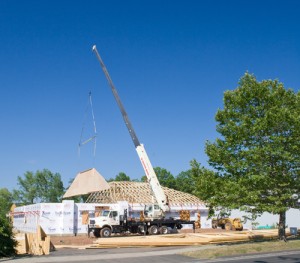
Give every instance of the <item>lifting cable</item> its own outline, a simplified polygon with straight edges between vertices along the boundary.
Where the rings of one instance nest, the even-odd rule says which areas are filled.
[[[91,141],[93,141],[94,145],[93,153],[93,157],[95,158],[96,152],[96,139],[97,135],[96,124],[94,114],[92,100],[92,96],[90,91],[89,93],[89,97],[87,107],[86,107],[84,120],[81,133],[80,139],[78,147],[78,154],[80,158],[80,151],[81,147]],[[92,119],[93,125],[93,131],[94,133],[90,138],[83,140],[83,135],[87,118],[89,107],[91,110]]]

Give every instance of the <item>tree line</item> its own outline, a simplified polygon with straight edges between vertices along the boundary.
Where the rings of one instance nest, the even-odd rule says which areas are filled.
[[[155,171],[162,186],[168,187],[195,195],[205,202],[213,212],[214,208],[231,210],[239,209],[250,213],[253,218],[265,212],[278,215],[279,237],[283,238],[285,234],[286,220],[286,213],[289,208],[299,208],[300,191],[300,93],[291,89],[287,89],[277,80],[269,80],[257,81],[255,76],[246,72],[239,81],[236,89],[225,91],[223,99],[223,108],[218,110],[215,116],[217,137],[214,141],[206,141],[205,150],[210,168],[205,168],[195,160],[191,161],[189,170],[182,172],[175,177],[164,168],[156,167]],[[11,203],[14,199],[23,204],[38,202],[58,202],[65,191],[59,175],[46,170],[34,173],[26,171],[24,178],[18,177],[19,189],[11,193],[6,189],[0,189],[0,202],[7,201]],[[125,173],[121,172],[113,180],[121,181],[132,180]],[[10,206],[1,202],[1,211],[5,211]]]
[[[17,182],[18,188],[11,191],[5,188],[0,189],[0,201],[1,211],[7,213],[13,203],[20,205],[26,205],[43,202],[55,203],[56,202],[61,202],[66,189],[70,186],[74,179],[69,180],[69,186],[65,188],[61,179],[61,175],[58,173],[52,173],[48,168],[34,172],[27,171],[22,177],[18,175]],[[177,190],[189,193],[193,193],[195,189],[195,184],[192,177],[191,170],[181,172],[178,176],[174,177],[166,168],[156,167],[154,169],[161,185]],[[110,178],[107,182],[116,181],[128,181],[145,182],[147,181],[146,176],[142,176],[141,179],[131,179],[125,172],[120,172],[114,178]],[[81,200],[74,197],[77,202]]]

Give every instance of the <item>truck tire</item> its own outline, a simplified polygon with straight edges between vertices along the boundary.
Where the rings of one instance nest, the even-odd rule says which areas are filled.
[[[168,227],[166,226],[161,226],[159,229],[159,233],[162,234],[167,234],[168,232]]]
[[[146,226],[143,225],[139,225],[138,228],[138,232],[140,235],[144,235],[145,233],[145,228]],[[147,232],[147,228],[146,227],[146,232]]]
[[[99,238],[100,236],[100,229],[94,229],[93,234],[96,238]]]
[[[111,229],[108,227],[104,227],[102,230],[101,228],[100,235],[103,239],[104,238],[110,237],[111,233]]]
[[[176,228],[180,230],[180,228],[181,230],[183,226],[182,225],[182,224],[178,224],[177,223]]]
[[[225,224],[225,230],[228,230],[226,231],[232,230],[232,224],[228,222],[228,223]]]
[[[217,229],[217,224],[215,223],[213,223],[212,226],[213,229]]]
[[[158,227],[156,225],[153,225],[151,226],[150,227],[148,230],[148,231],[150,235],[154,235],[158,234],[159,230],[158,232]]]

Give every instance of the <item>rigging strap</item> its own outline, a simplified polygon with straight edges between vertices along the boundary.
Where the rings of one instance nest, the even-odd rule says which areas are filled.
[[[82,128],[80,139],[78,147],[78,154],[80,157],[80,148],[84,145],[91,141],[95,142],[94,143],[93,155],[95,159],[96,151],[96,141],[97,135],[96,124],[94,114],[92,100],[92,96],[90,91],[89,93],[89,97],[88,104],[85,111],[85,116]],[[87,139],[84,140],[83,137],[85,127],[88,111],[89,107],[91,110],[92,119],[93,125],[93,135]]]

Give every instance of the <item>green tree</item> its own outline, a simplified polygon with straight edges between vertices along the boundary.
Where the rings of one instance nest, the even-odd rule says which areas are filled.
[[[224,208],[222,207],[228,207],[227,201],[224,203],[225,197],[230,190],[230,182],[227,181],[225,177],[221,177],[215,172],[204,167],[194,159],[190,163],[191,167],[190,172],[194,181],[194,185],[195,189],[194,188],[193,194],[200,198],[200,200],[204,201],[209,208],[209,217],[213,216],[215,208],[219,210]]]
[[[17,190],[13,190],[14,199],[20,204],[23,205],[31,204],[35,203],[38,199],[38,188],[36,182],[36,177],[34,173],[32,172],[27,171],[24,175],[24,180],[22,177],[18,176],[18,181],[19,189]]]
[[[108,180],[108,182],[115,181],[131,181],[130,177],[125,174],[127,173],[122,172],[118,172],[120,173],[116,175],[115,179],[112,178]]]
[[[7,217],[1,213],[0,216],[0,257],[6,257],[13,256],[16,252],[15,247],[16,249],[17,243],[17,242],[14,238],[12,227],[12,226]]]
[[[176,189],[176,181],[174,177],[170,172],[163,168],[159,167],[155,167],[154,170],[159,181],[161,185],[172,189]]]
[[[42,171],[38,171],[35,173],[36,183],[38,187],[37,192],[39,198],[41,202],[51,202],[49,203],[61,202],[64,191],[65,190],[59,173],[53,173],[47,169],[43,169]]]
[[[186,170],[188,171],[183,171],[178,174],[175,179],[176,183],[176,189],[180,191],[192,194],[194,194],[194,193],[196,189],[195,180],[193,177],[193,175],[192,170]]]
[[[18,181],[19,189],[13,191],[14,198],[21,204],[25,205],[40,202],[60,202],[64,193],[64,189],[60,174],[56,173],[54,174],[45,168],[44,170],[40,171],[39,170],[35,173],[27,171],[24,175],[24,179],[19,176]]]
[[[209,158],[209,164],[217,171],[218,175],[223,181],[223,198],[222,203],[231,208],[239,208],[257,214],[268,212],[279,215],[279,238],[285,237],[286,211],[290,208],[298,207],[294,197],[300,193],[300,180],[299,176],[300,158],[300,94],[290,89],[285,89],[282,83],[275,80],[264,80],[259,83],[253,75],[247,73],[240,79],[238,88],[224,93],[224,108],[216,113],[217,131],[222,136],[214,142],[206,142],[206,152]]]
[[[1,188],[0,191],[0,214],[4,215],[4,216],[9,212],[11,207],[13,203],[13,196],[11,192],[6,188]]]
[[[143,175],[140,180],[140,182],[147,182],[147,176],[145,175]]]

